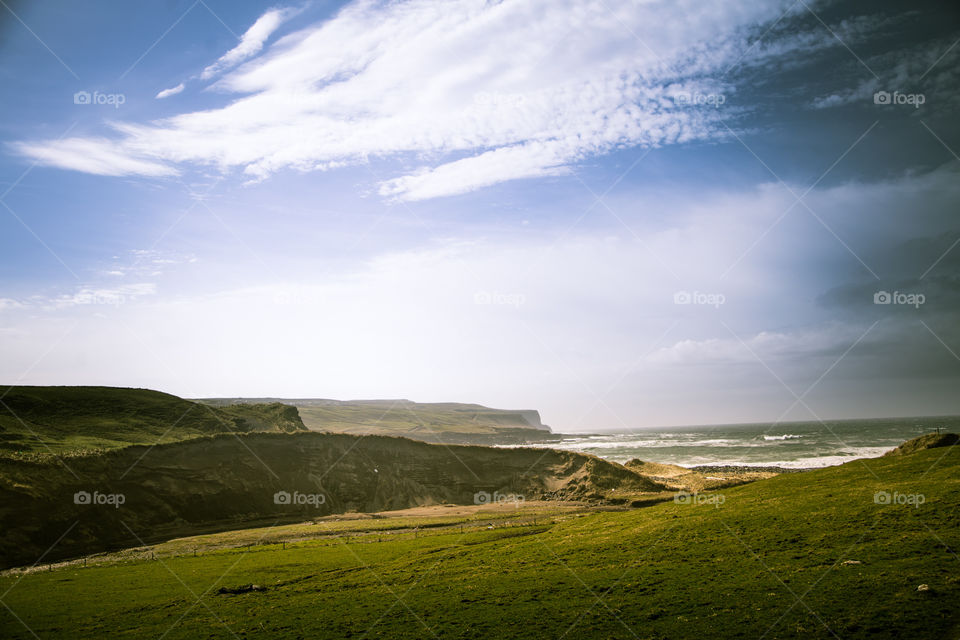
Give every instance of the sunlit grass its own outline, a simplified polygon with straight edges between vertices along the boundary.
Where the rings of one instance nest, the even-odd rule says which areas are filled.
[[[668,638],[765,637],[943,637],[960,622],[955,604],[960,593],[960,563],[953,551],[960,545],[958,451],[930,450],[902,458],[869,460],[806,474],[795,474],[722,490],[723,501],[664,504],[620,512],[555,513],[533,524],[478,514],[459,527],[458,517],[343,520],[228,533],[174,541],[157,546],[177,555],[152,559],[117,559],[114,563],[0,577],[9,607],[41,637],[97,637],[108,634],[179,638],[266,634],[272,637],[507,637],[615,637]],[[921,507],[875,502],[877,491],[925,496]],[[6,609],[2,624],[12,637],[32,637]],[[267,590],[233,595],[218,594],[219,588],[258,584]],[[203,539],[210,545],[195,557],[188,550]],[[255,536],[265,537],[258,545],[247,546]],[[929,584],[931,591],[917,592],[919,584]]]

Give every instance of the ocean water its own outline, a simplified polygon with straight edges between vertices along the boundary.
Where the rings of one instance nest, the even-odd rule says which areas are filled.
[[[778,466],[786,468],[809,468],[836,465],[860,458],[877,457],[907,440],[937,430],[960,432],[960,417],[919,417],[851,420],[816,422],[703,426],[568,436],[549,447],[584,452],[621,463],[636,458],[646,461],[690,466],[705,465]]]

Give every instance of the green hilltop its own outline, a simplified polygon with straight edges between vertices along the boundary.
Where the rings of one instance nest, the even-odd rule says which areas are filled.
[[[142,389],[84,386],[42,387],[36,386],[13,386],[0,396],[0,456],[22,454],[67,454],[111,449],[130,445],[163,443],[227,432],[272,431],[293,432],[306,430],[295,408],[276,403],[238,405],[214,407],[157,391]]]

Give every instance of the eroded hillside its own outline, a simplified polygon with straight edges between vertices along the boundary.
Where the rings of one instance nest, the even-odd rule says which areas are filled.
[[[605,491],[656,492],[663,486],[615,463],[573,452],[538,449],[497,449],[474,446],[433,445],[395,437],[308,433],[284,434],[254,433],[241,435],[227,434],[156,446],[133,446],[99,454],[43,460],[5,460],[0,467],[0,515],[6,532],[0,547],[0,562],[4,567],[33,562],[62,536],[46,560],[135,545],[184,535],[277,522],[292,522],[333,513],[378,511],[444,503],[472,504],[484,500],[580,499],[598,497]]]

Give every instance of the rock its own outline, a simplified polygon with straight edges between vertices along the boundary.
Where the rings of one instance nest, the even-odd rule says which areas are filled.
[[[920,584],[917,588],[918,593],[919,592],[927,592],[931,591],[931,588],[926,584]]]
[[[858,560],[846,560],[841,563],[842,566],[859,565],[863,564],[862,563],[862,562]]]
[[[239,594],[251,592],[264,591],[267,589],[260,585],[250,584],[234,587],[222,587],[218,590],[217,594]]]
[[[960,436],[953,433],[931,433],[907,441],[896,448],[885,453],[884,456],[897,456],[906,455],[928,449],[957,445],[960,440]]]

